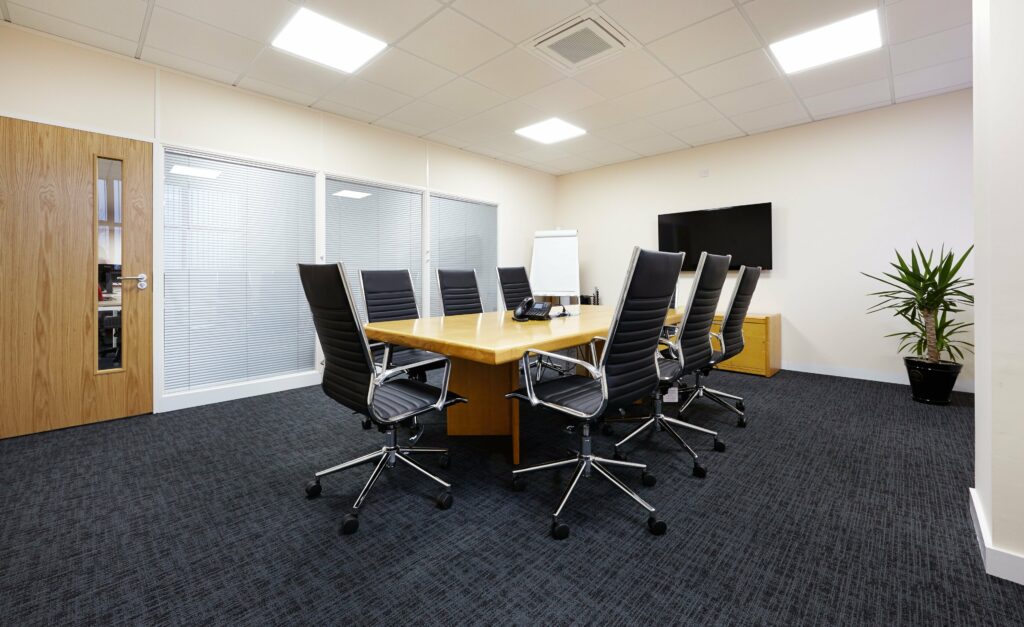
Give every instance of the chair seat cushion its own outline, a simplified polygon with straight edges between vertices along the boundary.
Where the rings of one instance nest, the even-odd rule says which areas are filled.
[[[665,358],[659,357],[658,361],[659,377],[662,381],[674,381],[678,379],[682,376],[682,368],[678,360],[674,358]]]
[[[399,416],[418,410],[423,413],[427,412],[440,396],[441,390],[434,386],[421,382],[408,379],[393,379],[384,383],[377,388],[374,394],[372,406],[379,420],[387,422]],[[465,402],[464,398],[449,390],[444,405],[446,406],[458,402]]]
[[[545,380],[534,384],[533,388],[536,395],[541,400],[570,408],[589,415],[596,413],[601,407],[603,400],[600,382],[591,378],[577,375],[572,375]],[[524,400],[530,400],[525,388],[520,388],[509,395]]]

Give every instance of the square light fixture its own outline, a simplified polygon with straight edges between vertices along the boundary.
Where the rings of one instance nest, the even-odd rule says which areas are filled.
[[[271,43],[274,47],[314,62],[348,73],[354,72],[387,47],[386,43],[305,8],[300,9]]]
[[[371,195],[370,193],[361,192],[350,190],[342,190],[331,194],[334,196],[355,199],[362,199]]]
[[[208,179],[216,179],[221,175],[221,171],[213,169],[190,166],[182,165],[175,165],[171,168],[170,173],[174,174],[194,177]]]
[[[771,44],[770,48],[785,72],[791,74],[880,48],[882,44],[877,8]]]
[[[587,132],[583,129],[575,126],[558,118],[550,118],[550,119],[516,130],[515,133],[519,135],[544,144],[550,144],[581,136]]]

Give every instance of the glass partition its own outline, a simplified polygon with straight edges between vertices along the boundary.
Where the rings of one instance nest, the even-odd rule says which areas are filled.
[[[95,195],[96,201],[97,273],[98,371],[119,369],[123,366],[122,357],[123,350],[121,280],[123,222],[122,205],[122,176],[123,164],[120,160],[98,157],[96,165],[96,182]]]

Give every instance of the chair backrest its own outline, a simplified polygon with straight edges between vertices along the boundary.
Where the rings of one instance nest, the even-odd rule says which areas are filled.
[[[699,261],[688,302],[685,308],[678,332],[678,351],[684,374],[708,367],[711,363],[712,349],[710,334],[714,318],[731,260],[731,255],[716,255],[703,252]]]
[[[440,296],[444,315],[476,314],[483,313],[482,302],[477,283],[475,270],[460,270],[438,269],[437,272]]]
[[[360,274],[360,278],[368,323],[395,320],[403,320],[420,318],[411,273],[407,270],[363,270]]]
[[[723,359],[728,359],[740,353],[744,347],[744,341],[742,329],[761,271],[760,267],[741,266],[730,303],[723,318],[721,327]]]
[[[375,372],[371,359],[367,340],[356,311],[343,266],[339,264],[299,264],[298,269],[303,288],[312,313],[313,322],[325,357],[325,367],[322,384],[323,391],[331,398],[358,413],[369,414],[368,397]]]
[[[527,272],[525,267],[498,267],[497,272],[502,310],[513,310],[526,298],[533,296]]]
[[[610,407],[626,405],[649,394],[659,383],[656,359],[657,346],[669,307],[670,300],[681,270],[684,253],[668,253],[645,250],[635,247],[625,282],[609,332],[608,340],[602,355],[600,367],[603,374],[607,400]]]

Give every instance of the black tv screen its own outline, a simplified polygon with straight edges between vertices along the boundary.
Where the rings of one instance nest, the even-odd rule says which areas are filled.
[[[765,269],[772,269],[772,216],[771,203],[756,204],[659,215],[659,250],[669,252],[685,252],[682,270],[696,270],[701,252],[732,255],[730,269],[737,269],[741,266],[759,266]]]

